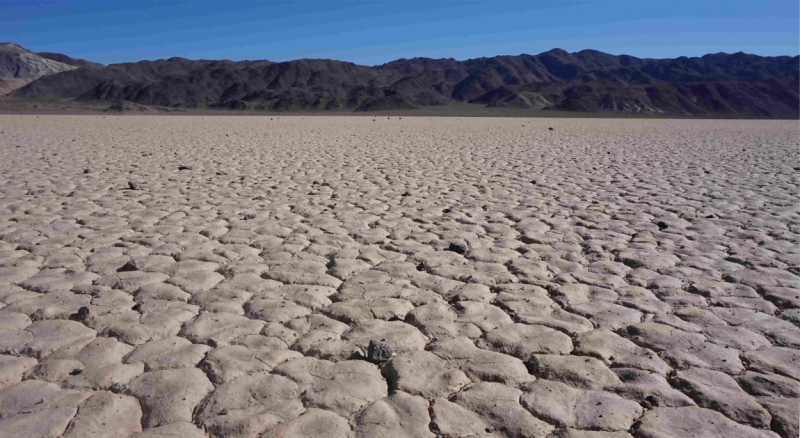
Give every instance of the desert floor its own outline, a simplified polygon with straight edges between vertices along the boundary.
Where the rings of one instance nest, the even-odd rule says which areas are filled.
[[[796,121],[742,121],[334,117],[0,116],[0,437],[198,437],[202,436],[325,437],[797,437],[800,411],[800,218],[798,211],[799,130]]]

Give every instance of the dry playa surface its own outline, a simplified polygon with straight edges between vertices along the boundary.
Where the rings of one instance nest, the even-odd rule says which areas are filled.
[[[0,116],[0,437],[335,437],[466,438],[537,437],[572,438],[797,437],[800,405],[800,219],[798,212],[799,131],[796,121],[725,121],[340,117]]]

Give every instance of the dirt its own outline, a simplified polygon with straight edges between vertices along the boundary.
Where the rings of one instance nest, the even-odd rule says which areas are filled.
[[[797,215],[799,129],[793,121],[757,121],[375,117],[101,116],[0,116],[0,436],[124,436],[551,437],[797,437],[800,366],[800,222]]]

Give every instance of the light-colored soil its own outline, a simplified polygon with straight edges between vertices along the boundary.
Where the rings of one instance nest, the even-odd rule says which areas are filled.
[[[796,437],[800,387],[800,219],[798,212],[799,137],[796,121],[722,121],[348,117],[124,117],[108,116],[0,116],[0,436],[453,437]],[[390,346],[389,361],[367,362],[371,340]]]
[[[0,80],[0,98],[2,98],[6,95],[19,88],[23,87],[39,78],[37,77],[31,77],[29,78],[13,78],[2,80]]]

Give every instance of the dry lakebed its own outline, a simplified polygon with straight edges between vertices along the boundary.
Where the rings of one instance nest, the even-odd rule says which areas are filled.
[[[572,438],[797,437],[800,400],[800,224],[798,193],[800,134],[797,121],[269,116],[7,116],[0,116],[0,437],[341,437],[456,438],[545,437]]]

